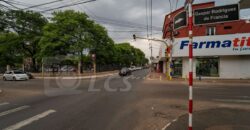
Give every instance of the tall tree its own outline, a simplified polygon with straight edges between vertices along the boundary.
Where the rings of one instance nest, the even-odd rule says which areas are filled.
[[[146,58],[145,59],[145,55],[140,49],[136,48],[135,48],[128,43],[120,43],[115,45],[115,60],[116,64],[119,64],[125,66],[129,66],[133,64],[134,65],[143,65],[147,63],[148,62]]]
[[[102,65],[109,64],[113,64],[115,53],[115,45],[113,40],[109,37],[107,32],[105,28],[98,24],[94,24],[94,28],[91,30],[90,30],[91,32],[94,36],[94,40],[93,45],[91,51],[91,53],[95,53],[97,58],[97,64]]]
[[[42,30],[43,26],[47,23],[47,19],[44,17],[39,13],[31,11],[15,10],[11,10],[5,13],[6,17],[7,18],[5,18],[8,23],[8,30],[9,32],[13,32],[17,34],[19,38],[19,44],[22,46],[18,49],[22,49],[22,51],[25,57],[30,57],[32,60],[33,70],[36,71],[37,71],[37,56],[40,50],[38,44],[42,36]]]
[[[90,53],[96,54],[98,64],[102,64],[113,63],[110,59],[113,54],[114,43],[112,39],[109,37],[105,28],[95,23],[91,20],[88,17],[85,13],[77,12],[70,10],[55,12],[52,19],[50,23],[47,24],[44,28],[44,35],[40,43],[42,51],[41,56],[48,56],[65,55],[72,54],[79,57],[79,61],[81,62],[81,65],[83,65],[83,50],[86,48],[90,49]]]
[[[3,66],[9,65],[14,66],[18,63],[22,63],[23,59],[21,58],[23,57],[22,52],[19,48],[21,47],[19,43],[19,37],[14,33],[0,33],[0,66],[5,67]]]
[[[78,56],[79,56],[79,60],[82,66],[83,64],[83,49],[86,48],[90,48],[91,44],[92,41],[93,43],[93,34],[91,34],[89,30],[93,28],[94,24],[93,25],[93,21],[89,20],[87,15],[85,13],[77,12],[76,12],[72,10],[68,10],[66,11],[54,12],[53,17],[50,24],[49,22],[44,28],[44,35],[40,43],[40,44],[42,51],[42,56],[46,56],[65,55],[72,54]],[[81,71],[82,73],[82,68]]]

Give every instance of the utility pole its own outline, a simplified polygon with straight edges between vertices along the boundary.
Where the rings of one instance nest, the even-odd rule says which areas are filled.
[[[188,6],[188,26],[189,42],[189,111],[188,126],[188,130],[192,130],[192,126],[193,124],[192,120],[193,106],[193,13],[192,4],[194,0],[186,0],[185,5],[187,8]]]
[[[153,54],[152,47],[153,49],[152,45],[151,40],[149,44],[150,47],[149,47],[151,54],[150,56],[150,60],[153,60],[153,56],[152,52]]]
[[[174,31],[173,27],[173,23],[172,18],[169,25],[170,39],[170,45],[168,47],[169,54],[168,67],[168,75],[167,75],[169,78],[169,80],[172,80],[173,74],[173,69],[172,54],[172,49],[174,41],[174,37],[173,32]]]
[[[153,4],[152,0],[150,0],[150,26],[151,24],[150,29],[150,38],[152,39],[153,32],[152,31],[153,21],[152,14],[152,10]],[[153,54],[152,50],[153,46],[152,48],[152,42],[150,39],[150,43],[151,55],[152,61],[153,59],[153,55],[152,52]]]

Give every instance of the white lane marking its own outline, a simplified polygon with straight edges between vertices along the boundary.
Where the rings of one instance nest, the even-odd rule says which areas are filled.
[[[226,99],[214,99],[214,101],[224,102],[228,102],[239,103],[250,103],[250,100],[240,100]]]
[[[235,96],[237,97],[246,99],[250,99],[250,96]]]
[[[165,126],[161,129],[164,130],[171,125],[171,122],[169,123]]]
[[[10,114],[15,112],[20,111],[29,107],[30,106],[25,105],[27,106],[22,106],[17,108],[11,109],[0,113],[0,117],[3,116]]]
[[[21,128],[32,123],[33,122],[43,118],[57,111],[53,110],[49,110],[47,111],[46,111],[42,113],[27,119],[15,124],[3,129],[4,130],[16,130]]]
[[[167,129],[170,125],[178,120],[179,119],[175,119],[173,120],[171,121],[173,122],[170,122],[161,129],[163,130]]]
[[[8,105],[10,103],[8,102],[2,102],[4,103],[0,103],[0,106]]]

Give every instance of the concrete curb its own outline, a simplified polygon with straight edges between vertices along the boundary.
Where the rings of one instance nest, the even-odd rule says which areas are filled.
[[[202,81],[194,80],[194,83],[197,84],[250,84],[250,80],[246,80],[232,81],[215,80],[204,80]],[[148,76],[147,80],[158,81],[172,83],[180,83],[184,84],[189,82],[188,81],[182,80],[174,80],[170,81],[165,79],[160,80],[160,78],[149,78]]]

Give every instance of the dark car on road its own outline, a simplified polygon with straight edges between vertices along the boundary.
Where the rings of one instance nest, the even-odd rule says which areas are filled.
[[[122,76],[126,76],[131,74],[131,70],[129,68],[125,67],[124,67],[119,71],[119,75]]]

